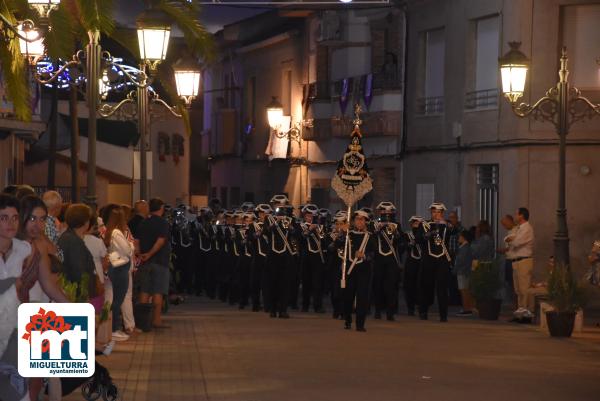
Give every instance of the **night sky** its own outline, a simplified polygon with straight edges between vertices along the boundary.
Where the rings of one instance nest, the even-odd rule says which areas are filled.
[[[215,32],[221,29],[224,25],[232,23],[269,10],[268,8],[262,8],[256,5],[247,5],[249,6],[239,5],[230,6],[222,5],[207,5],[203,4],[200,16],[200,20],[210,32]],[[131,27],[135,27],[135,19],[144,10],[144,2],[140,0],[135,1],[121,2],[115,2],[115,10],[118,22],[122,25]],[[174,34],[178,36],[177,29],[173,27]]]

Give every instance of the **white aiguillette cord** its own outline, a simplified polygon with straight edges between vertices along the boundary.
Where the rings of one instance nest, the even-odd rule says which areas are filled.
[[[367,231],[364,236],[360,246],[358,250],[360,252],[364,252],[365,249],[370,235],[369,234]],[[356,257],[350,266],[350,269],[349,267],[348,271],[347,275],[350,275],[352,273],[353,269],[357,263],[357,261]]]

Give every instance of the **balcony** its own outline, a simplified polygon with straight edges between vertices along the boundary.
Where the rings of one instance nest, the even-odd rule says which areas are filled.
[[[498,103],[499,93],[497,88],[490,89],[467,92],[465,98],[465,110],[472,111],[479,110],[494,109],[498,107]]]
[[[433,116],[440,115],[444,113],[444,96],[438,96],[436,97],[432,97],[418,98],[416,105],[416,115],[421,116]]]

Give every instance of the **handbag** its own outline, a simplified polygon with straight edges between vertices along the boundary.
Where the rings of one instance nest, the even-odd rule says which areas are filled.
[[[125,265],[129,262],[129,258],[120,256],[120,254],[116,251],[114,251],[109,253],[109,259],[110,263],[113,268],[119,267]]]

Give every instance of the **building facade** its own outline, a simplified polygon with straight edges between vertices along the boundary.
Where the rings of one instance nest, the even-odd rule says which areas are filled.
[[[208,153],[211,182],[211,197],[218,198],[229,208],[245,201],[264,202],[277,193],[286,193],[294,205],[313,202],[333,210],[343,207],[329,185],[337,163],[345,151],[352,128],[354,104],[361,103],[365,152],[375,180],[375,189],[363,203],[370,206],[379,200],[399,200],[400,163],[395,160],[399,151],[402,122],[402,93],[404,19],[401,10],[389,7],[367,10],[338,10],[274,11],[227,26],[217,35],[223,59],[204,76],[204,115],[203,148]],[[266,106],[276,96],[283,106],[285,126],[281,131],[291,130],[291,139],[283,133],[274,131],[268,126]]]
[[[556,226],[555,212],[558,198],[558,138],[553,124],[515,116],[510,105],[501,95],[497,58],[509,50],[508,42],[522,42],[521,49],[531,60],[525,95],[520,101],[533,103],[558,81],[559,60],[562,46],[567,46],[571,83],[596,102],[600,100],[600,77],[596,60],[600,53],[600,3],[593,1],[548,0],[503,1],[499,0],[424,0],[409,2],[407,98],[406,106],[408,117],[401,157],[404,171],[402,182],[402,215],[404,220],[413,214],[428,214],[427,206],[435,199],[458,211],[465,226],[475,225],[479,219],[488,220],[493,226],[496,238],[501,240],[505,234],[498,224],[503,214],[514,214],[519,206],[529,207],[536,234],[536,269],[543,269],[552,253],[552,239]],[[600,149],[600,118],[572,124],[567,146],[567,203],[572,263],[580,272],[586,265],[585,258],[600,231],[600,212],[590,206],[600,195],[597,176],[600,169],[600,159],[595,157]]]

